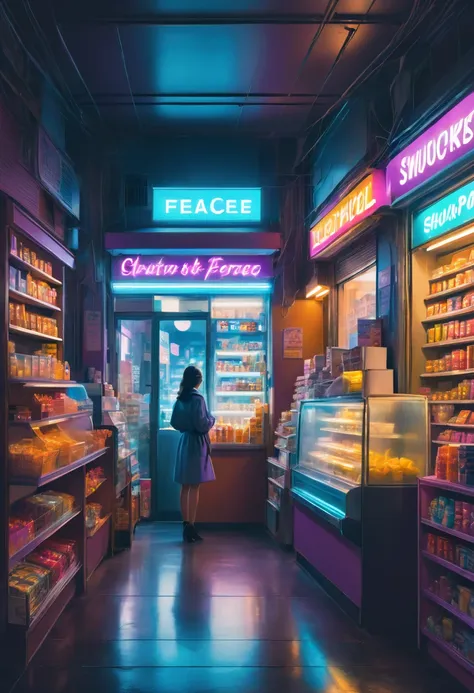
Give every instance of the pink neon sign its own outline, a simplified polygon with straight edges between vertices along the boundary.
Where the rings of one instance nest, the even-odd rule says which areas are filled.
[[[184,281],[188,280],[199,281],[240,280],[248,281],[272,278],[272,262],[270,257],[258,257],[258,264],[255,257],[237,256],[150,256],[130,255],[126,257],[114,258],[112,271],[114,280],[129,280],[164,279]]]

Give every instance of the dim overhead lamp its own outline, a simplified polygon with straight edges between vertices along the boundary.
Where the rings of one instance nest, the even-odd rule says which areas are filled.
[[[187,320],[176,320],[175,322],[174,320],[174,325],[177,330],[183,332],[188,331],[191,326],[191,321]]]
[[[474,234],[474,225],[455,234],[436,242],[429,245],[426,249],[429,252],[450,244],[458,240],[471,235]]]

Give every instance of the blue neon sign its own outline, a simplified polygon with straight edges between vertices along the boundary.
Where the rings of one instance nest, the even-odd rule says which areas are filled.
[[[195,223],[216,225],[226,223],[253,224],[261,221],[261,188],[218,189],[212,188],[153,188],[153,220],[157,222],[180,223],[190,224]]]
[[[412,247],[415,248],[468,223],[474,220],[474,180],[414,215],[412,235]]]

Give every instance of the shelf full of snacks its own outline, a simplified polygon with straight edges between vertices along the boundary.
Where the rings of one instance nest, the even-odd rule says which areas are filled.
[[[5,423],[6,469],[9,499],[7,575],[8,610],[7,619],[8,646],[12,648],[12,657],[21,667],[28,663],[69,601],[86,588],[88,553],[85,528],[87,485],[95,470],[103,482],[94,491],[98,498],[107,497],[111,477],[108,432],[93,429],[92,405],[84,388],[70,379],[70,368],[64,356],[64,266],[73,267],[73,256],[51,237],[40,242],[42,230],[36,241],[32,235],[13,227],[8,232],[8,248],[4,256],[6,269],[8,339],[5,343],[5,358],[7,362],[7,414]]]
[[[466,686],[472,685],[474,670],[474,658],[472,654],[472,644],[474,637],[474,524],[474,487],[473,464],[469,451],[461,449],[461,455],[457,462],[439,459],[434,475],[419,480],[419,530],[420,594],[419,623],[421,643],[428,649],[429,653]]]
[[[136,415],[134,407],[128,407],[129,400],[126,400],[125,412],[121,408],[121,402],[115,395],[113,387],[109,384],[84,385],[91,396],[94,407],[94,419],[98,425],[110,431],[112,436],[111,445],[113,452],[114,480],[114,501],[110,511],[111,515],[110,520],[113,538],[113,550],[128,548],[132,545],[134,530],[140,518],[140,473],[137,450],[138,438],[135,422]]]
[[[296,450],[297,409],[281,412],[279,423],[275,431],[274,455],[267,458],[267,511],[266,515],[267,527],[276,539],[283,545],[292,546],[292,513],[290,491],[290,472],[292,464],[292,458]]]

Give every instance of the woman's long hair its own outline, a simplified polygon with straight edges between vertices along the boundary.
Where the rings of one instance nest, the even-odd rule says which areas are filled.
[[[201,371],[197,367],[190,365],[184,371],[177,398],[181,401],[188,401],[192,394],[192,390],[197,387],[202,383],[203,377]]]

